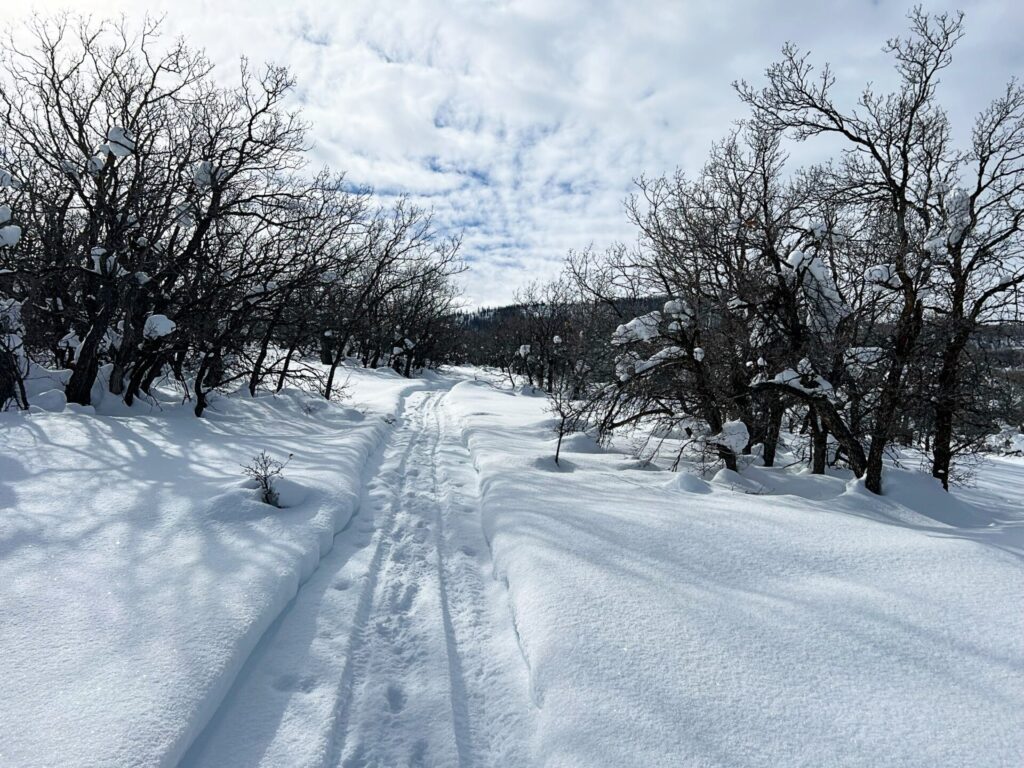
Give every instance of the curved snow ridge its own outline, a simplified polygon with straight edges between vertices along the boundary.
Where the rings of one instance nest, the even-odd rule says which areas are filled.
[[[499,500],[496,505],[492,488],[516,464],[529,465],[532,461],[522,461],[515,446],[523,440],[513,422],[502,423],[497,412],[471,408],[478,395],[513,395],[505,390],[497,390],[485,381],[463,381],[452,387],[449,408],[457,423],[460,442],[467,454],[474,473],[474,481],[479,498],[482,534],[488,550],[491,577],[502,589],[512,635],[527,676],[529,697],[533,707],[539,710],[544,706],[544,689],[540,677],[536,673],[527,636],[521,631],[512,582],[508,569],[510,559],[504,548],[495,544],[496,520],[503,506]],[[506,450],[493,450],[498,445],[504,446]]]
[[[549,460],[553,430],[541,400],[468,383],[453,388],[449,401],[480,474],[482,517],[493,552],[495,572],[505,578],[537,703],[535,753],[542,764],[565,766],[616,765],[779,765],[928,767],[936,765],[1006,766],[1020,764],[1024,751],[1024,614],[1019,610],[1024,564],[1009,538],[998,539],[948,499],[939,510],[909,474],[890,473],[888,498],[867,497],[855,488],[821,500],[795,495],[748,495],[714,487],[709,494],[664,487],[668,473],[624,470],[621,456],[563,449],[561,469]],[[992,495],[1018,497],[1024,482],[1018,474],[1012,483]]]

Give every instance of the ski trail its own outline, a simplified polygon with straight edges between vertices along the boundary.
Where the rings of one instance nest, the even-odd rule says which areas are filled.
[[[533,706],[531,699],[529,670],[522,656],[505,585],[494,580],[490,546],[482,526],[478,477],[458,426],[452,423],[442,398],[430,412],[432,430],[439,436],[435,461],[438,525],[437,531],[438,567],[444,589],[447,622],[452,652],[464,681],[462,710],[468,713],[465,736],[478,757],[474,765],[505,766],[530,764]]]
[[[423,394],[415,391],[401,401],[395,415],[395,427],[367,463],[365,471],[368,481],[363,489],[358,511],[335,539],[334,546],[258,645],[214,716],[179,765],[224,768],[248,766],[329,766],[341,702],[349,697],[362,626],[368,619],[374,589],[387,548],[386,537],[394,511],[389,487],[401,476],[413,445],[407,423]]]
[[[341,766],[440,765],[463,765],[466,758],[459,746],[454,690],[460,686],[457,668],[450,663],[449,643],[443,624],[443,591],[435,561],[433,461],[437,436],[426,428],[426,415],[441,394],[432,392],[415,411],[409,459],[392,499],[391,525],[382,543],[385,551],[367,622],[362,626],[353,665],[354,683],[351,700],[340,702],[337,757]]]
[[[359,510],[288,609],[261,642],[213,719],[181,764],[192,766],[328,766],[335,768],[410,766],[529,766],[533,708],[530,700],[528,673],[515,638],[505,589],[491,577],[490,551],[481,524],[476,474],[458,430],[450,424],[445,407],[446,389],[414,392],[406,398],[389,439],[371,460]]]
[[[407,468],[398,491],[389,548],[374,593],[373,604],[353,671],[353,695],[339,718],[337,764],[345,768],[406,765],[467,766],[529,765],[530,709],[528,678],[511,629],[504,590],[489,577],[489,553],[481,526],[475,473],[457,432],[450,430],[444,407],[446,392],[428,394],[416,415],[416,428]]]

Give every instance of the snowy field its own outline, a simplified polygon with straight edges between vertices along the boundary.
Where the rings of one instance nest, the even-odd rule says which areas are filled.
[[[351,371],[351,399],[340,406],[301,393],[216,399],[202,420],[181,406],[0,414],[0,766],[585,766],[1020,766],[1024,755],[1024,460],[995,458],[980,469],[975,486],[948,496],[914,472],[891,471],[883,500],[842,478],[754,468],[705,479],[653,469],[577,435],[567,439],[558,468],[552,460],[555,440],[543,397],[509,390],[478,372],[464,369],[409,382],[389,372]],[[239,466],[261,450],[290,461],[281,487],[283,510],[261,504]]]

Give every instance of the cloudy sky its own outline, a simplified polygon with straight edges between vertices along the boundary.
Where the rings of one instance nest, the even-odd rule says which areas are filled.
[[[554,275],[566,250],[633,239],[621,207],[635,176],[698,168],[709,146],[744,114],[729,84],[738,78],[756,80],[788,39],[812,51],[816,61],[830,61],[852,98],[868,79],[881,86],[891,81],[890,64],[880,50],[885,37],[903,32],[909,4],[884,0],[853,2],[739,2],[735,0],[336,0],[277,2],[272,0],[110,0],[76,4],[35,1],[35,9],[47,13],[62,6],[99,15],[165,13],[167,34],[180,34],[207,50],[223,77],[230,79],[239,56],[289,65],[299,81],[295,97],[313,126],[316,161],[347,172],[351,181],[372,186],[383,195],[408,194],[434,209],[441,226],[464,232],[464,256],[471,267],[463,278],[469,301],[476,305],[506,302],[523,281]],[[955,5],[924,4],[930,11],[960,7],[967,12],[967,36],[945,81],[943,96],[961,136],[968,132],[971,118],[1011,75],[1024,75],[1024,6],[1014,0],[986,0]],[[799,148],[797,156],[812,156],[813,148]]]

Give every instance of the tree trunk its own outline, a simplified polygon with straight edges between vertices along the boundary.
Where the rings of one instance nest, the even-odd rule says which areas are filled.
[[[125,363],[119,354],[112,365],[108,381],[108,389],[112,395],[121,395],[125,392],[124,380],[126,373]]]
[[[282,369],[279,375],[275,390],[275,392],[279,392],[283,389],[290,366],[291,359],[296,349],[294,345],[291,345],[288,350],[284,360]],[[327,360],[327,364],[331,364],[331,360]]]
[[[202,417],[208,403],[206,393],[203,387],[204,378],[208,375],[208,368],[210,356],[207,353],[203,358],[196,376],[194,386],[196,401],[194,412],[197,417]]]
[[[151,390],[153,384],[164,368],[165,359],[164,355],[158,355],[152,362],[140,386],[141,391],[150,396]]]
[[[140,335],[135,330],[135,326],[130,319],[125,318],[124,332],[119,346],[113,358],[113,362],[108,380],[108,389],[111,394],[122,395],[127,391],[125,381],[129,376],[129,372],[139,355]]]
[[[20,409],[24,410],[28,408],[28,401],[23,378],[21,374],[15,354],[4,348],[0,347],[0,406],[5,405],[7,401],[13,399]]]
[[[737,455],[729,449],[723,446],[718,446],[718,457],[724,462],[726,469],[736,472],[738,472]]]
[[[953,453],[952,447],[955,419],[958,408],[958,384],[960,359],[969,337],[966,332],[961,331],[950,342],[944,351],[942,367],[937,378],[937,389],[934,430],[932,475],[942,483],[944,489],[948,490]]]
[[[809,414],[812,436],[812,474],[823,475],[825,474],[827,459],[828,432],[821,422],[813,406]]]
[[[763,440],[763,462],[765,467],[774,467],[782,421],[785,410],[784,406],[774,399],[768,406],[768,417]]]
[[[342,344],[333,358],[331,362],[331,366],[325,386],[324,395],[325,399],[330,400],[333,388],[333,384],[337,369],[344,356],[343,352],[346,345]]]
[[[262,379],[262,369],[267,355],[269,343],[269,337],[263,339],[259,352],[254,362],[249,380],[248,387],[251,397],[255,397],[257,388]]]
[[[863,447],[846,424],[841,416],[829,400],[794,389],[784,384],[768,381],[755,385],[754,391],[771,390],[790,395],[805,402],[816,410],[825,429],[836,438],[846,454],[851,469],[858,478],[866,475],[868,462]]]
[[[124,401],[128,406],[132,405],[142,383],[147,374],[152,370],[152,366],[148,360],[141,360],[136,362],[135,366],[129,378],[129,382],[124,392]]]
[[[99,345],[106,333],[111,313],[104,309],[99,315],[87,334],[80,347],[74,369],[65,389],[66,399],[70,402],[82,405],[89,405],[91,401],[91,391],[97,377],[99,365]]]
[[[933,456],[932,475],[942,483],[942,487],[948,491],[949,487],[949,480],[953,454],[951,447],[952,443],[954,412],[952,407],[940,407],[936,411],[934,445],[932,451]]]
[[[81,405],[89,405],[91,401],[91,390],[96,380],[98,373],[98,356],[96,345],[90,345],[89,349],[81,351],[65,390],[67,401]]]

